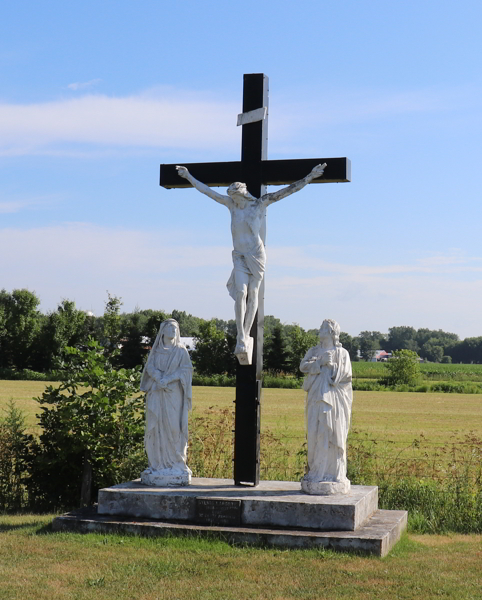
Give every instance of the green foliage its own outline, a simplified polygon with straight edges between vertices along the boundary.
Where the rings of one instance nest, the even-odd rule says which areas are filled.
[[[222,387],[236,387],[236,379],[234,375],[219,374],[207,375],[200,375],[194,372],[192,382],[193,386]]]
[[[274,374],[284,372],[286,372],[288,368],[288,354],[286,341],[283,332],[281,324],[277,324],[273,329],[271,335],[265,338],[264,351],[264,368],[269,372]]]
[[[38,400],[42,413],[38,415],[42,431],[39,441],[33,445],[30,487],[31,497],[35,497],[38,505],[48,508],[78,505],[84,462],[87,456],[92,466],[94,489],[117,483],[119,471],[132,453],[139,449],[143,438],[143,397],[139,395],[140,369],[114,369],[111,360],[104,353],[98,342],[91,340],[85,351],[74,348],[66,348],[66,361],[62,366],[65,377],[59,387],[48,386]]]
[[[348,352],[350,356],[351,361],[358,361],[359,339],[351,336],[345,332],[341,332],[339,340],[342,345]]]
[[[180,330],[180,335],[187,337],[196,337],[200,332],[200,326],[204,321],[204,320],[187,313],[185,311],[173,310],[171,316],[171,318],[175,319],[179,324]]]
[[[15,407],[15,403],[11,400],[4,411],[6,416],[0,417],[0,512],[11,512],[18,511],[25,507],[27,501],[25,484],[27,476],[27,463],[28,447],[33,437],[25,434],[25,419],[22,411]]]
[[[63,300],[59,305],[56,311],[48,314],[41,333],[36,351],[36,366],[43,371],[48,371],[54,369],[57,360],[61,358],[63,348],[67,346],[76,346],[86,342],[88,338],[88,330],[86,326],[86,315],[84,311],[76,309],[75,302],[67,300]]]
[[[147,357],[148,351],[147,345],[143,341],[143,320],[140,313],[137,311],[130,315],[124,320],[122,330],[122,346],[120,352],[119,361],[122,367],[127,368],[133,368],[139,365],[143,365]]]
[[[417,352],[419,348],[416,338],[416,331],[413,327],[405,326],[390,327],[387,339],[384,344],[385,349],[390,352],[402,349],[408,349]]]
[[[442,358],[444,354],[444,347],[437,338],[431,338],[424,343],[420,351],[420,356],[425,359],[431,362],[441,362]]]
[[[482,336],[480,337],[467,338],[460,342],[456,342],[445,348],[445,354],[450,355],[452,358],[453,362],[460,363],[475,363],[482,364]]]
[[[0,379],[7,380],[32,381],[55,381],[59,379],[59,374],[56,372],[51,372],[43,373],[26,369],[19,370],[6,368],[0,368]]]
[[[385,341],[385,336],[381,333],[377,331],[363,331],[359,334],[358,339],[359,347],[361,355],[364,360],[370,360],[374,355],[375,351],[381,348],[381,343]]]
[[[441,534],[446,532],[473,533],[482,533],[482,504],[480,492],[474,494],[474,486],[468,481],[451,481],[447,483],[413,478],[404,478],[398,481],[384,482],[379,487],[379,505],[380,509],[397,510],[409,510],[409,530],[419,533]]]
[[[148,338],[148,344],[151,348],[155,341],[161,323],[169,317],[169,315],[163,311],[154,311],[151,310],[147,311],[142,311],[146,318],[146,321],[143,328],[143,335]]]
[[[391,385],[400,385],[398,384],[414,385],[417,381],[419,379],[420,371],[418,356],[414,351],[406,349],[394,351],[393,356],[384,365],[388,372],[387,382]]]
[[[303,378],[289,377],[277,377],[267,374],[263,375],[263,387],[266,388],[291,389],[301,389],[303,382]]]
[[[122,305],[121,299],[109,293],[104,315],[99,317],[86,316],[83,311],[76,309],[74,302],[63,300],[55,311],[43,315],[38,310],[39,300],[35,294],[27,290],[14,290],[11,294],[3,289],[0,293],[0,369],[11,369],[18,372],[26,369],[45,372],[53,369],[64,345],[75,346],[84,344],[89,336],[99,341],[108,353],[120,347],[121,353],[116,359],[115,365],[130,368],[143,363],[148,349],[153,343],[161,322],[172,316],[179,322],[182,336],[200,337],[203,319],[179,310],[173,310],[171,315],[161,310],[140,310],[136,308],[132,313],[119,313]],[[432,362],[474,363],[482,365],[482,337],[467,338],[461,342],[456,334],[423,328],[417,330],[408,326],[390,327],[388,335],[375,331],[363,331],[355,338],[342,331],[340,341],[350,354],[352,362],[358,361],[358,349],[365,360],[371,359],[377,349],[393,350],[408,349],[418,352],[421,357]],[[264,318],[265,342],[265,369],[299,376],[298,366],[305,350],[317,342],[317,329],[306,330],[294,324],[282,324],[278,318],[268,315]],[[235,320],[214,319],[216,329],[224,333],[229,347],[236,333]],[[277,345],[280,339],[286,340],[286,367],[272,362],[279,353],[271,353],[270,345],[275,334]]]
[[[113,296],[108,292],[108,300],[106,303],[103,319],[103,335],[102,344],[109,353],[119,348],[122,331],[122,326],[120,314],[120,308],[122,304],[121,298]]]
[[[211,407],[201,415],[193,413],[190,428],[190,438],[188,452],[188,463],[195,477],[232,478],[232,446],[233,414],[231,410]],[[305,452],[300,452],[293,459],[291,450],[286,442],[285,431],[272,432],[268,429],[264,428],[260,436],[260,444],[263,450],[261,456],[260,470],[261,478],[265,480],[283,480],[295,478],[299,479],[303,471],[305,459]]]
[[[288,341],[289,345],[289,373],[301,378],[302,374],[299,368],[301,361],[310,347],[316,346],[318,342],[318,337],[303,330],[299,325],[296,324],[290,328]]]
[[[38,309],[40,302],[39,298],[32,292],[26,289],[16,289],[11,294],[4,290],[0,290],[0,367],[14,367],[21,369],[32,367],[34,359],[35,344],[40,333],[42,317]]]
[[[452,436],[451,443],[439,446],[427,440],[421,435],[404,448],[397,448],[396,454],[390,448],[391,443],[373,439],[356,431],[351,431],[348,440],[348,477],[354,485],[379,485],[379,507],[383,509],[409,511],[409,528],[420,533],[443,533],[449,531],[464,533],[482,533],[482,439],[471,433],[461,438]]]
[[[199,333],[195,336],[196,344],[191,356],[197,374],[204,375],[225,374],[230,375],[234,375],[236,371],[236,359],[233,353],[235,343],[235,339],[226,332],[220,331],[216,326],[215,320],[208,321],[204,321],[199,324]]]

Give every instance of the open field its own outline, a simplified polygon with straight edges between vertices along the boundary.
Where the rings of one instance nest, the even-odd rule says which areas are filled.
[[[421,379],[425,381],[450,381],[473,382],[482,382],[482,364],[451,364],[429,363],[420,363]],[[386,376],[387,372],[383,362],[352,362],[353,378],[364,379],[378,379]]]
[[[463,434],[472,431],[482,437],[482,397],[478,395],[388,392],[371,392],[355,391],[354,396],[352,429],[369,434],[372,438],[383,439],[389,437],[393,442],[408,443],[421,434],[433,442],[440,443],[447,442],[453,432]],[[300,390],[265,389],[262,396],[262,429],[268,429],[284,434],[287,438],[300,441],[304,440],[304,392]],[[0,410],[12,398],[26,414],[28,427],[32,430],[36,430],[36,415],[40,407],[32,398],[41,394],[47,384],[43,382],[19,381],[0,381]],[[210,407],[227,408],[234,411],[235,388],[203,387],[194,387],[193,402],[195,414],[202,414]]]
[[[115,598],[119,600],[194,599],[198,600],[289,599],[342,599],[359,600],[369,598],[434,600],[441,597],[457,600],[475,600],[479,598],[482,581],[480,562],[482,554],[482,535],[425,536],[407,535],[386,559],[332,553],[328,551],[274,550],[232,547],[220,541],[205,541],[194,539],[147,539],[94,534],[51,533],[49,526],[52,516],[24,516],[0,517],[0,599],[21,600],[28,598],[43,600],[75,598],[81,600]]]
[[[479,502],[482,458],[482,396],[472,394],[450,394],[358,391],[354,393],[353,426],[348,439],[348,475],[353,483],[379,486],[381,507],[410,510],[409,526],[411,531],[439,533],[449,531],[481,533],[482,529],[482,507]],[[304,394],[302,390],[265,389],[262,398],[261,479],[298,480],[303,474],[306,462],[306,449],[304,429]],[[190,427],[189,463],[196,477],[232,477],[232,423],[234,388],[208,387],[195,387]],[[40,394],[46,384],[38,382],[8,382],[4,387],[0,381],[0,408],[14,398],[26,413],[30,430],[39,433],[34,421],[40,407],[31,397]],[[134,469],[121,477],[135,478],[143,467],[145,456],[140,447],[139,456],[133,464]]]

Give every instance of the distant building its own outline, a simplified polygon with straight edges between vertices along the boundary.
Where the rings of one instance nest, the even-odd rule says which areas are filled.
[[[376,350],[374,353],[373,357],[368,361],[371,362],[385,362],[390,358],[392,357],[392,353],[387,352],[384,350]]]

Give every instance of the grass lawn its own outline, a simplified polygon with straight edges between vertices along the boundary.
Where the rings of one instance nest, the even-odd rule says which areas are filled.
[[[370,598],[435,600],[441,597],[457,600],[480,600],[482,541],[482,535],[425,536],[407,535],[388,557],[381,559],[323,551],[275,550],[232,547],[220,541],[173,538],[146,539],[113,535],[52,533],[49,526],[52,516],[21,515],[0,518],[0,599],[17,600],[85,599],[148,600],[185,600],[301,599],[358,600]]]

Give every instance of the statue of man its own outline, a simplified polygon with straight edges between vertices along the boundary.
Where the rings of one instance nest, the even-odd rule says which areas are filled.
[[[349,354],[339,341],[340,325],[332,319],[325,319],[319,331],[319,344],[309,349],[300,365],[300,370],[307,375],[302,388],[307,392],[305,407],[305,417],[307,430],[308,472],[301,482],[301,488],[305,493],[318,495],[329,495],[339,493],[348,493],[350,489],[350,481],[346,478],[347,466],[346,441],[350,425],[353,396],[352,387],[352,368]]]
[[[227,284],[228,290],[235,301],[235,313],[237,329],[237,342],[235,354],[248,353],[249,335],[258,307],[258,292],[264,276],[266,258],[264,244],[260,234],[265,210],[270,205],[300,190],[316,178],[322,175],[326,167],[325,163],[316,166],[306,177],[288,186],[273,193],[268,193],[257,199],[248,192],[246,184],[238,182],[231,184],[227,190],[227,196],[218,193],[194,178],[185,166],[177,166],[178,174],[190,182],[197,190],[228,208],[231,214],[231,228],[233,243],[233,270]]]

